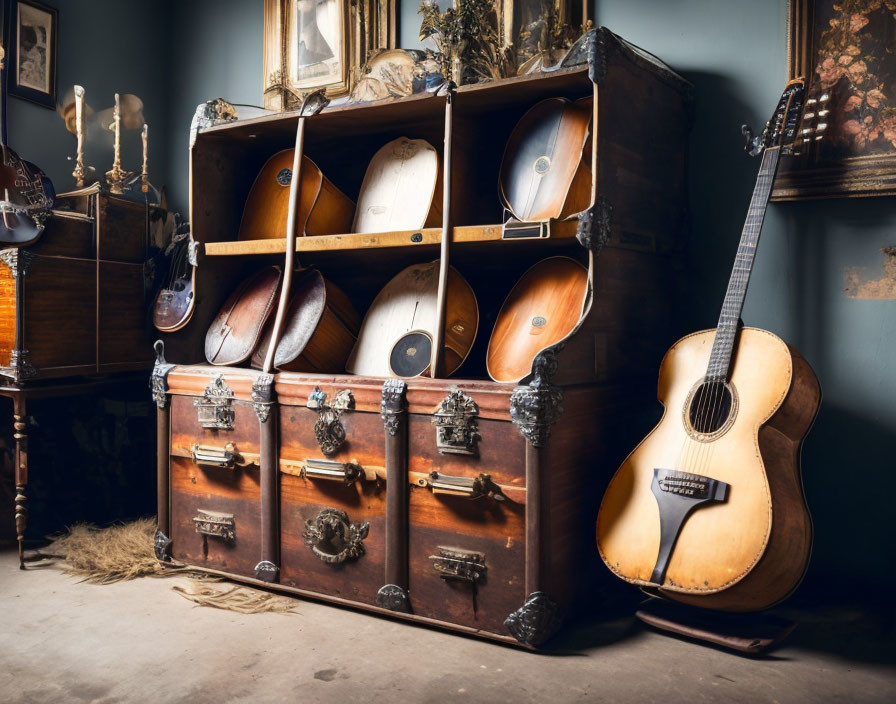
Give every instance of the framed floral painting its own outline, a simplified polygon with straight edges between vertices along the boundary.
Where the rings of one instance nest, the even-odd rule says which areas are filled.
[[[772,196],[773,200],[896,195],[896,0],[790,0],[789,57],[791,77],[805,76],[809,81],[808,97],[818,101],[807,108],[807,126],[825,124],[821,139],[808,141],[799,155],[783,160]]]

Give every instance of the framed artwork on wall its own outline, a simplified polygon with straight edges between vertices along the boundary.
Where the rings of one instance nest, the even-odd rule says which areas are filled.
[[[771,200],[793,200],[821,198],[896,195],[896,0],[789,0],[789,71],[791,78],[804,75],[809,81],[808,97],[820,101],[806,109],[817,114],[811,120],[826,124],[822,139],[807,144],[801,155],[783,159]]]
[[[357,79],[360,67],[373,50],[392,48],[396,45],[397,0],[357,0],[349,3],[344,0],[264,0],[264,107],[275,110],[288,110],[298,105],[302,94],[321,88],[326,89],[328,97],[339,97],[348,95]]]
[[[58,32],[58,13],[56,9],[32,0],[17,0],[7,3],[8,10],[5,21],[7,84],[8,94],[30,101],[51,109],[55,109],[56,101],[57,36]]]

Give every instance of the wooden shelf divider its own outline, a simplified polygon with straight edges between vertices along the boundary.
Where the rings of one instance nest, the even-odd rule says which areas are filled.
[[[416,247],[439,244],[442,228],[426,228],[418,230],[395,231],[380,233],[362,233],[301,237],[296,240],[296,252],[378,249],[404,247]],[[204,244],[205,256],[229,256],[281,254],[285,252],[286,242],[285,238],[274,239],[210,242]],[[452,228],[452,243],[468,243],[501,241],[502,228],[500,224],[488,225],[460,226]],[[545,241],[575,238],[577,222],[572,221],[552,223],[552,235]],[[515,240],[503,240],[511,243]]]

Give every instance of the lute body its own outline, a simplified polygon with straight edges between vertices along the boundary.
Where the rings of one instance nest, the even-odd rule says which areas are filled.
[[[286,149],[272,156],[261,169],[249,193],[242,217],[238,236],[238,240],[271,239],[283,238],[286,230],[295,149]],[[355,203],[331,183],[312,160],[303,155],[300,172],[300,189],[296,216],[298,236],[310,236],[348,233],[351,227]]]
[[[716,331],[697,332],[678,341],[665,356],[660,369],[658,396],[666,411],[661,421],[624,462],[611,481],[602,502],[597,521],[598,548],[605,563],[619,577],[637,585],[658,589],[666,597],[704,607],[735,611],[760,610],[781,601],[795,589],[805,572],[812,544],[811,521],[803,494],[799,460],[801,444],[817,413],[821,397],[820,386],[810,367],[794,349],[768,331],[751,328],[741,330],[729,381],[735,408],[723,427],[713,435],[696,432],[688,413],[694,389],[704,378]],[[665,469],[724,482],[729,486],[725,500],[695,508],[683,523],[660,582],[654,574],[661,548],[661,514],[654,491],[654,469]],[[667,476],[668,492],[700,490],[679,483],[701,483]]]

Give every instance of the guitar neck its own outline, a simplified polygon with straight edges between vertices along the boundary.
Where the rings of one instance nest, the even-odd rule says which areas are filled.
[[[771,147],[764,151],[762,161],[750,204],[717,327],[715,339],[706,376],[707,381],[725,381],[728,377],[739,321],[743,307],[767,206],[777,169],[780,152],[780,147]]]

